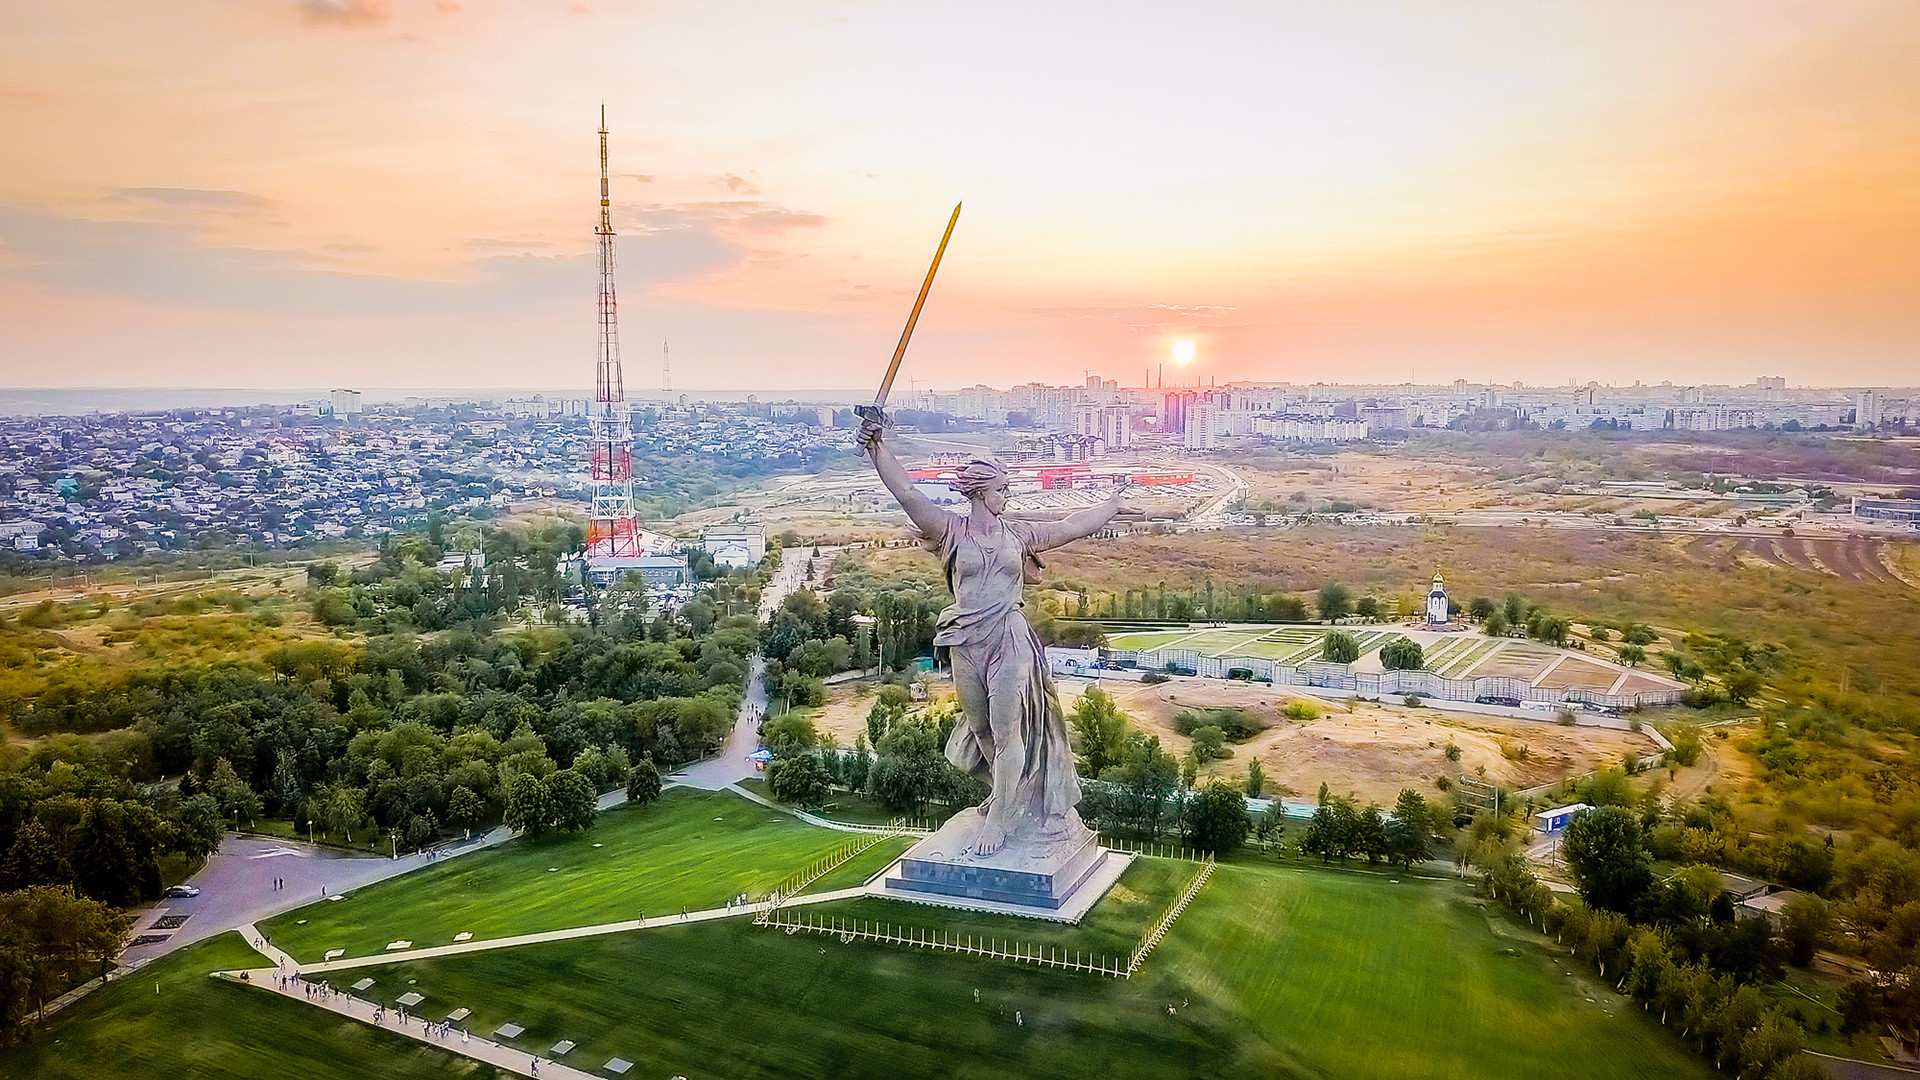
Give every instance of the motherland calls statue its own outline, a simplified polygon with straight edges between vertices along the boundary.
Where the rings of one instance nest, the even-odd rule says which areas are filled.
[[[940,616],[934,646],[948,657],[964,717],[945,746],[949,761],[990,784],[989,798],[967,815],[963,855],[989,857],[1008,844],[1031,849],[1035,858],[1087,841],[1091,834],[1075,810],[1080,794],[1063,712],[1046,665],[1041,644],[1023,616],[1023,583],[1038,583],[1039,553],[1104,529],[1120,508],[1121,487],[1103,504],[1052,522],[1026,521],[1006,518],[1008,475],[1004,467],[988,458],[969,461],[952,486],[970,501],[966,515],[944,511],[919,491],[886,443],[887,425],[877,411],[865,415],[858,437],[881,479],[911,520],[924,546],[939,555],[954,602]]]

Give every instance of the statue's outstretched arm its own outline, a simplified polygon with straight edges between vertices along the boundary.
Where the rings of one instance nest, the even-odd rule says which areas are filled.
[[[900,505],[914,525],[924,536],[937,536],[952,515],[941,509],[914,487],[912,479],[886,444],[884,425],[868,420],[863,422],[860,434],[860,443],[869,453],[879,478]]]
[[[1042,551],[1057,547],[1101,531],[1121,509],[1124,487],[1116,487],[1109,499],[1100,504],[1053,521],[1037,521],[1031,523],[1030,551]]]

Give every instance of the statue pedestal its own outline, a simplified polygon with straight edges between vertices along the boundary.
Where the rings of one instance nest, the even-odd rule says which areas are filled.
[[[1134,856],[1101,847],[1094,832],[1078,822],[1065,836],[1045,838],[1017,830],[999,850],[985,857],[964,853],[980,820],[979,814],[965,809],[909,851],[884,874],[882,896],[927,903],[1077,923],[1118,878]]]

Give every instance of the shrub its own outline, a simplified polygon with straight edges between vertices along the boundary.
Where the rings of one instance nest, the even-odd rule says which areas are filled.
[[[1417,643],[1405,637],[1396,637],[1381,648],[1381,660],[1384,668],[1388,670],[1421,670],[1424,666],[1424,655],[1422,647]]]
[[[1199,712],[1188,710],[1176,715],[1172,724],[1178,733],[1192,737],[1202,728],[1211,726],[1218,729],[1225,739],[1235,742],[1243,742],[1264,729],[1241,708],[1218,708]]]
[[[661,776],[650,758],[632,767],[626,778],[626,792],[630,803],[645,806],[659,797],[662,787]]]
[[[1412,708],[1424,707],[1424,703],[1420,695],[1416,694],[1407,694],[1403,700],[1403,704],[1407,707]]]
[[[1164,673],[1157,671],[1149,671],[1144,674],[1141,681],[1147,684],[1158,684],[1170,681],[1170,676]]]
[[[1192,735],[1192,752],[1194,760],[1199,763],[1230,758],[1232,753],[1225,748],[1225,738],[1220,728],[1209,725],[1196,729]]]
[[[1557,722],[1562,726],[1573,726],[1576,722],[1576,715],[1572,709],[1568,708],[1563,708],[1558,712]]]
[[[1304,722],[1316,719],[1322,715],[1322,711],[1316,703],[1303,699],[1294,699],[1287,704],[1283,710],[1283,715],[1292,720]]]
[[[1328,662],[1351,664],[1359,659],[1360,653],[1358,642],[1353,635],[1340,631],[1327,634],[1322,640],[1322,658]]]

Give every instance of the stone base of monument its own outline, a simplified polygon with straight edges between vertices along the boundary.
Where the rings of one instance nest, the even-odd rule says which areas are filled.
[[[942,906],[1077,923],[1112,886],[1135,856],[1100,846],[1096,835],[1082,825],[1070,836],[1048,840],[1016,832],[999,850],[985,857],[965,853],[979,816],[964,810],[919,843],[883,873],[878,894],[892,898]]]

